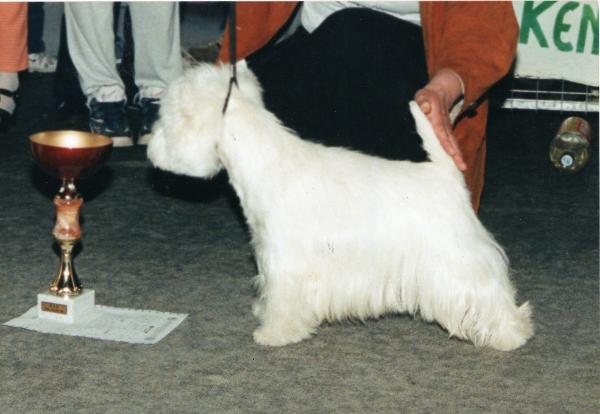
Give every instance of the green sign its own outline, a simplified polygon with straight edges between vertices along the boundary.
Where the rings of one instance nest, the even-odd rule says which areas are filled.
[[[536,2],[532,1],[525,1],[523,7],[519,43],[528,45],[533,37],[542,48],[551,48],[550,41],[558,51],[565,52],[588,53],[599,55],[599,40],[598,9],[589,4],[572,1],[567,2],[547,1]]]

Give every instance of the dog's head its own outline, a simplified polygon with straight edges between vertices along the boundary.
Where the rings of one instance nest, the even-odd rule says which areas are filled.
[[[148,146],[148,157],[155,166],[171,172],[197,177],[210,178],[221,170],[222,164],[218,156],[217,146],[224,133],[224,116],[222,112],[229,86],[231,75],[231,64],[204,64],[186,72],[182,77],[171,84],[161,101],[160,116],[153,129],[152,136]],[[244,62],[237,64],[237,77],[239,88],[233,87],[227,111],[232,110],[243,101],[262,105],[262,93],[257,79]]]

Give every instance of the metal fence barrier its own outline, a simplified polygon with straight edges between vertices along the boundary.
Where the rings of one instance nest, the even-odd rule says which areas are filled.
[[[508,89],[501,107],[511,109],[548,110],[566,112],[581,112],[586,113],[595,112],[599,112],[599,88],[563,80],[518,77],[514,77],[507,82]]]

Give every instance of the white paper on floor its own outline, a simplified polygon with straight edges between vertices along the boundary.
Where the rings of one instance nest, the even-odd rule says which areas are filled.
[[[36,305],[21,316],[4,323],[4,325],[23,328],[44,333],[78,336],[106,340],[145,344],[153,344],[158,342],[171,332],[186,318],[188,314],[179,314],[146,310],[127,309],[96,305],[94,314],[84,321],[70,324],[39,318]]]

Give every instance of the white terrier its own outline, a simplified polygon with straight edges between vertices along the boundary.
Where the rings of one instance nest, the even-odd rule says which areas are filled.
[[[471,341],[476,345],[509,351],[522,345],[534,334],[528,302],[518,307],[515,302],[515,291],[508,277],[508,262],[503,250],[481,224],[472,209],[462,174],[440,145],[427,119],[413,101],[409,105],[431,162],[391,161],[341,148],[328,147],[301,139],[264,108],[259,82],[243,62],[237,66],[239,88],[233,87],[227,111],[222,113],[231,73],[231,65],[204,65],[190,71],[171,86],[163,100],[159,119],[148,148],[148,157],[158,168],[197,177],[210,178],[224,167],[239,198],[251,232],[259,274],[256,278],[259,294],[252,310],[262,323],[254,332],[254,340],[263,345],[279,346],[307,339],[323,321],[376,318],[388,312],[418,314],[427,321],[436,321],[453,336]]]

